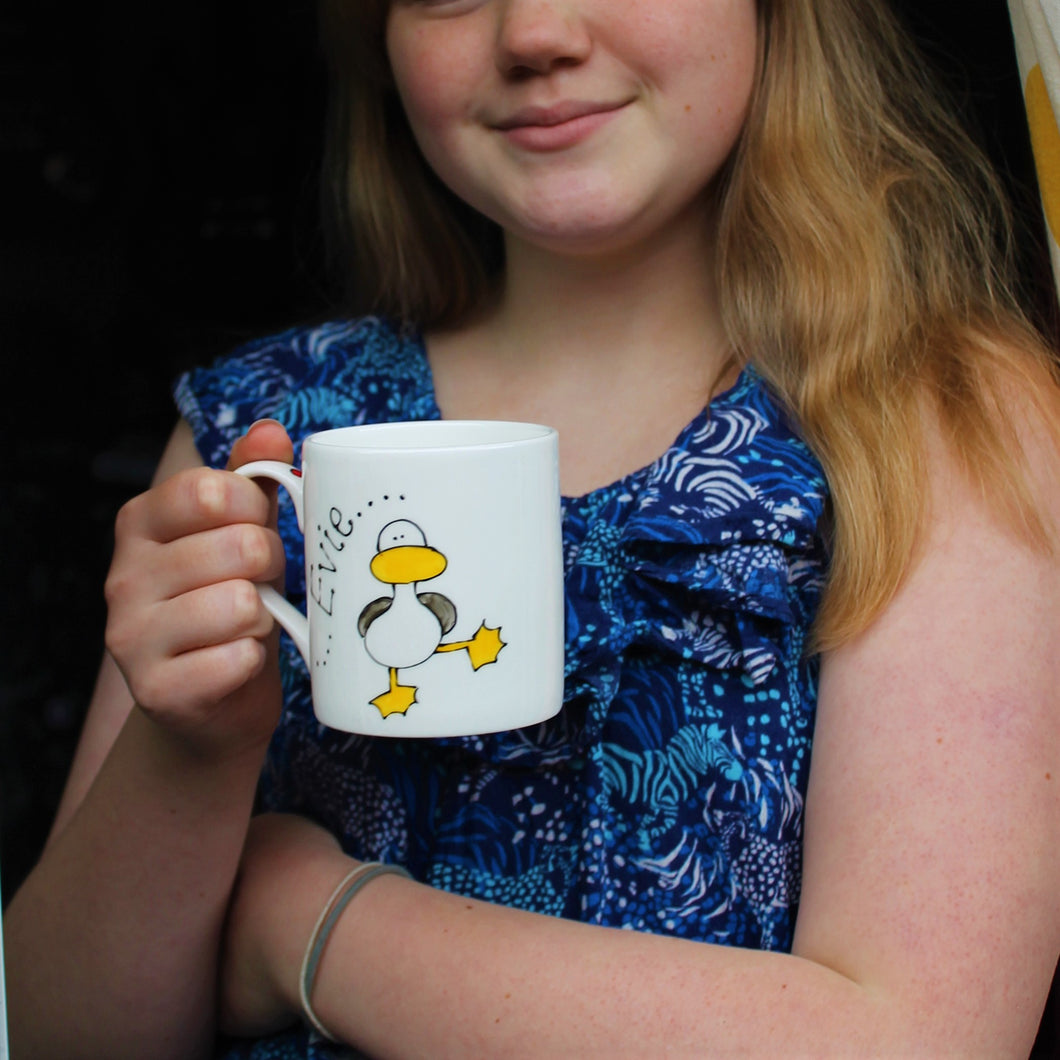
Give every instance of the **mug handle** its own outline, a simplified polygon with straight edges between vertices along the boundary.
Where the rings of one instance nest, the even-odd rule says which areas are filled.
[[[289,635],[308,666],[310,666],[309,629],[307,616],[303,614],[270,585],[258,584],[256,588],[265,608]],[[276,482],[287,490],[293,502],[299,529],[304,533],[303,510],[303,481],[301,471],[283,462],[267,460],[252,461],[235,469],[235,473],[251,478],[265,478]]]

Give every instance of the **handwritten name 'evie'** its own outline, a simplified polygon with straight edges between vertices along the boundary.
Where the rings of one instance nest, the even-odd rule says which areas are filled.
[[[353,533],[354,525],[352,520],[344,518],[342,511],[336,507],[332,507],[329,512],[329,528],[325,529],[318,524],[317,529],[322,535],[318,542],[318,549],[321,555],[310,564],[309,595],[320,609],[329,616],[333,614],[335,590],[332,581],[338,571],[337,555],[345,550],[347,540]],[[338,540],[331,537],[333,531]]]

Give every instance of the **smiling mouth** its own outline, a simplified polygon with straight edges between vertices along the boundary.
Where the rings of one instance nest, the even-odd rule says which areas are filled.
[[[507,131],[524,128],[550,128],[583,118],[612,113],[622,108],[626,103],[607,104],[582,102],[570,102],[547,107],[534,106],[522,108],[509,117],[497,122],[494,127],[500,131]]]
[[[504,136],[508,142],[522,149],[533,151],[555,151],[574,146],[588,138],[598,129],[610,122],[613,116],[626,107],[626,102],[611,104],[572,102],[548,107],[526,107],[494,124],[493,128]]]

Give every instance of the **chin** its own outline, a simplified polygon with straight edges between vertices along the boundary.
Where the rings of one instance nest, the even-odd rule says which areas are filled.
[[[647,250],[665,239],[665,232],[674,230],[673,226],[659,220],[642,215],[625,215],[609,216],[590,214],[552,224],[523,229],[516,232],[516,237],[544,252],[571,258],[615,257]]]
[[[504,207],[500,203],[492,216],[511,237],[552,253],[581,257],[619,254],[667,240],[667,232],[686,239],[690,226],[709,209],[707,197],[696,187],[666,187],[659,183],[634,187],[610,180],[578,182],[576,178],[557,188],[549,186]]]
[[[649,237],[659,226],[641,210],[628,208],[623,204],[608,206],[605,200],[599,198],[581,203],[564,203],[562,209],[526,213],[514,220],[510,218],[501,226],[517,239],[551,252],[580,256],[615,252]]]

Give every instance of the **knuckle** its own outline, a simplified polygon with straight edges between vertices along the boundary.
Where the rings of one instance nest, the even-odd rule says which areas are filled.
[[[224,476],[211,469],[195,469],[191,474],[190,488],[196,509],[201,515],[211,518],[219,518],[224,514],[228,506],[228,489]]]
[[[169,683],[161,676],[160,671],[165,668],[159,664],[150,665],[142,660],[127,656],[114,648],[108,640],[107,645],[120,669],[130,692],[138,704],[149,709],[165,709]]]
[[[260,642],[252,638],[245,638],[233,644],[233,669],[238,676],[238,683],[242,684],[256,673],[264,662],[265,648]]]
[[[242,629],[254,625],[258,618],[261,605],[257,590],[251,582],[247,581],[234,582],[232,589],[232,611],[234,620],[238,628]]]
[[[262,528],[251,524],[244,524],[240,529],[238,540],[238,547],[240,556],[245,568],[251,576],[259,575],[267,571],[271,558],[271,549],[266,534]]]
[[[110,573],[106,576],[103,587],[103,591],[104,599],[111,608],[123,597],[126,591],[127,582],[124,576],[112,569]]]
[[[124,625],[114,621],[107,621],[104,633],[104,644],[108,652],[119,662],[125,659],[129,653],[130,641],[128,630]]]
[[[146,494],[140,494],[124,502],[117,511],[114,520],[114,531],[115,539],[118,544],[131,538],[138,534],[142,520],[142,514],[144,510]]]
[[[134,519],[138,498],[132,498],[121,505],[116,514],[115,519],[115,532],[116,536],[124,536],[128,531],[129,525]]]
[[[167,710],[171,708],[168,699],[170,683],[162,678],[157,670],[150,670],[145,674],[138,675],[130,684],[130,688],[136,700],[140,705],[158,710]]]
[[[109,609],[116,610],[122,610],[135,598],[142,588],[143,580],[125,563],[114,563],[105,578],[103,586],[103,595]]]
[[[155,667],[130,684],[130,688],[137,703],[151,713],[155,719],[170,728],[177,729],[185,727],[194,720],[196,714],[210,698],[208,694],[204,696],[196,680],[165,667]]]
[[[117,658],[126,658],[134,655],[144,633],[145,625],[142,615],[135,614],[132,609],[111,603],[108,609],[104,633],[104,643],[108,650]]]

